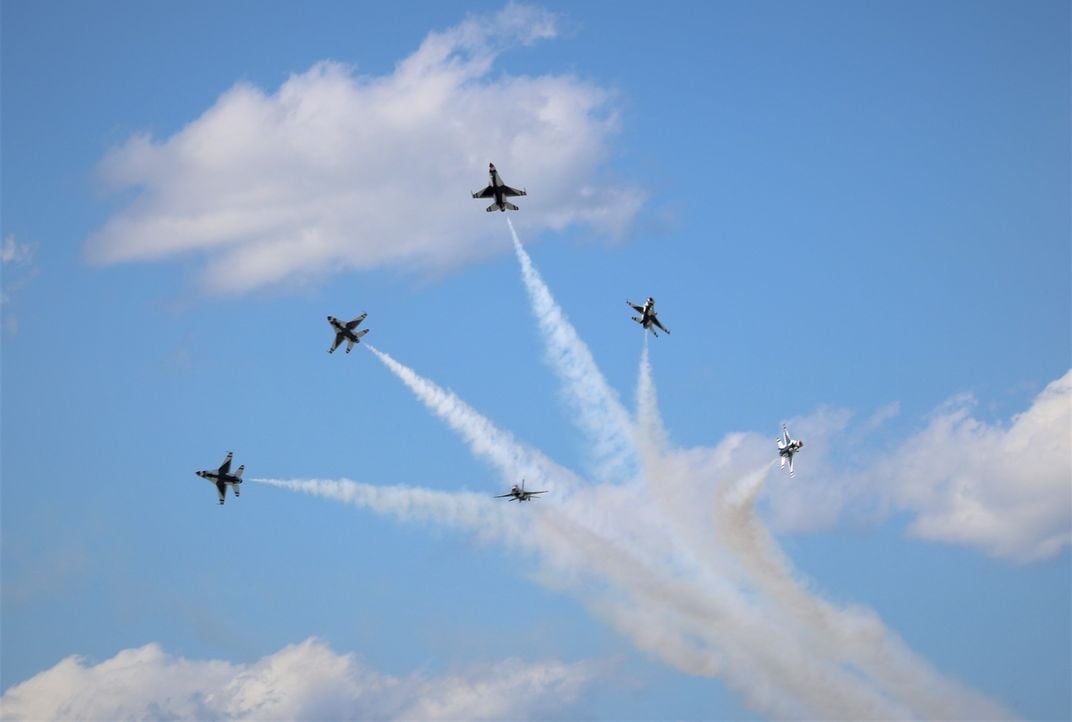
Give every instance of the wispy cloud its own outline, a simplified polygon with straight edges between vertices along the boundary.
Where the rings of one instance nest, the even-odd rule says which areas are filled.
[[[571,707],[598,675],[599,665],[591,662],[565,663],[553,660],[531,663],[511,659],[443,676],[413,675],[398,678],[372,669],[353,654],[338,654],[316,639],[286,647],[249,665],[218,660],[190,660],[168,654],[156,643],[124,651],[96,665],[74,655],[5,692],[0,701],[0,715],[5,720],[156,720],[191,719],[278,720],[376,719],[388,720],[523,719],[558,714]]]
[[[2,247],[0,247],[0,305],[3,309],[3,331],[12,336],[18,332],[19,324],[18,318],[12,309],[12,303],[17,294],[37,276],[38,270],[33,263],[36,248],[35,244],[18,241],[13,233],[9,233],[4,236]]]
[[[204,257],[203,287],[213,293],[238,293],[279,281],[309,282],[339,271],[387,266],[430,271],[446,269],[506,248],[489,229],[483,205],[468,195],[487,184],[487,163],[494,160],[510,184],[529,187],[523,210],[532,230],[587,224],[611,235],[625,230],[644,199],[640,190],[606,177],[601,171],[616,124],[612,92],[571,75],[510,76],[492,70],[501,52],[557,36],[556,16],[536,8],[512,3],[497,13],[472,17],[445,31],[430,33],[417,50],[384,76],[365,76],[340,63],[327,61],[292,76],[273,93],[242,83],[225,92],[212,107],[175,134],[160,141],[140,134],[109,153],[100,164],[100,174],[112,189],[136,189],[139,195],[88,239],[85,253],[95,263],[158,261],[193,252]]]
[[[5,265],[24,265],[28,263],[32,260],[34,253],[34,249],[32,244],[24,243],[17,241],[13,233],[8,233],[4,238],[2,248],[0,251],[0,262]]]

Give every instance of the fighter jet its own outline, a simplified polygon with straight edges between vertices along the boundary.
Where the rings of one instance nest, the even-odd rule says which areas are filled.
[[[794,469],[793,458],[795,454],[801,450],[804,445],[804,441],[791,439],[787,426],[783,423],[783,431],[781,437],[776,437],[781,463],[780,469],[784,470],[788,460],[789,477],[794,477]]]
[[[244,465],[239,466],[235,474],[231,475],[230,470],[233,454],[229,451],[224,461],[217,470],[203,470],[195,472],[198,476],[206,479],[215,484],[218,492],[220,506],[224,504],[226,487],[230,485],[236,498],[240,496],[239,486],[242,482],[241,476],[244,470]]]
[[[518,190],[505,185],[502,181],[494,165],[489,163],[490,184],[482,190],[472,194],[473,198],[494,198],[494,202],[485,209],[489,212],[497,210],[504,213],[507,209],[515,211],[519,210],[517,206],[505,200],[505,197],[511,197],[528,195],[525,190]]]
[[[354,345],[358,343],[360,338],[368,333],[369,329],[364,329],[358,332],[353,331],[367,317],[367,313],[362,313],[360,316],[346,323],[341,322],[339,319],[329,315],[327,319],[336,333],[334,341],[328,352],[332,353],[336,350],[343,340],[347,341],[346,353],[350,353]]]
[[[495,496],[494,498],[509,498],[510,501],[518,501],[520,502],[529,501],[537,495],[547,493],[547,490],[539,491],[526,491],[524,487],[524,478],[520,487],[515,484],[509,493]]]
[[[642,316],[634,316],[630,318],[640,324],[646,329],[651,330],[653,334],[657,337],[658,335],[654,327],[658,328],[670,335],[670,331],[658,320],[655,310],[655,301],[653,297],[649,297],[643,306],[635,304],[628,300],[625,302]]]

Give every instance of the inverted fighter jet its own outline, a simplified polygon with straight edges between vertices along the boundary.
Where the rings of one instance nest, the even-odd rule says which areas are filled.
[[[345,323],[334,317],[329,315],[327,319],[336,333],[334,341],[328,352],[332,353],[336,350],[343,340],[347,341],[346,353],[350,353],[354,345],[358,343],[360,338],[368,333],[369,329],[364,329],[358,332],[355,332],[356,327],[367,317],[367,313],[363,313],[358,317]]]
[[[220,506],[224,504],[226,488],[230,485],[236,498],[240,496],[239,486],[242,482],[241,476],[244,470],[244,465],[239,466],[235,474],[231,475],[230,470],[233,454],[229,451],[223,463],[215,470],[203,470],[195,472],[198,476],[206,479],[215,484],[218,492]]]
[[[539,491],[526,491],[524,487],[524,478],[520,487],[515,484],[509,493],[495,496],[494,498],[509,498],[510,501],[518,501],[520,502],[529,501],[537,495],[547,493],[547,490]]]
[[[783,431],[781,437],[776,437],[781,463],[780,469],[784,470],[788,460],[789,477],[794,477],[793,456],[801,450],[804,444],[803,440],[795,440],[791,439],[787,426],[783,423]]]
[[[494,202],[485,209],[489,212],[497,210],[504,213],[507,209],[515,211],[519,210],[517,206],[505,200],[505,197],[511,197],[528,195],[525,190],[518,190],[504,185],[493,163],[489,163],[490,184],[482,190],[472,194],[473,198],[494,198]]]
[[[654,327],[658,328],[670,335],[670,331],[658,320],[655,310],[655,299],[649,296],[647,300],[643,306],[635,304],[628,300],[625,303],[642,315],[630,317],[636,322],[640,324],[646,329],[651,330],[653,334],[657,337],[658,335]]]

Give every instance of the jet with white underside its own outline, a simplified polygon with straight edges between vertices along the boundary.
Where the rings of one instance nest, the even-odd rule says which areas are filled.
[[[794,455],[800,451],[804,445],[804,441],[799,439],[796,440],[792,439],[785,424],[783,424],[783,430],[781,436],[776,438],[781,464],[779,469],[784,470],[787,464],[790,477],[794,477]]]
[[[350,353],[354,345],[358,343],[361,337],[368,333],[369,329],[364,329],[360,331],[355,330],[360,323],[367,317],[367,313],[363,313],[358,317],[345,323],[334,317],[329,315],[327,319],[335,332],[335,338],[333,343],[328,352],[333,353],[344,340],[347,341],[346,353]]]
[[[527,191],[515,189],[504,184],[493,164],[489,163],[490,184],[482,190],[472,193],[473,198],[494,198],[494,202],[485,209],[489,212],[497,210],[504,213],[507,209],[515,211],[520,209],[517,206],[505,200],[506,197],[527,196]]]
[[[229,451],[223,463],[215,470],[203,470],[195,472],[199,477],[209,480],[216,486],[218,492],[219,504],[223,505],[225,501],[225,495],[227,487],[231,487],[236,498],[240,496],[239,486],[242,482],[242,475],[244,471],[244,465],[240,466],[234,474],[230,474],[233,453]]]

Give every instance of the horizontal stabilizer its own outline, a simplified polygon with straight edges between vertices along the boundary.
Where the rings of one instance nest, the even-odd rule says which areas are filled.
[[[519,210],[518,206],[504,200],[503,205],[504,205],[506,209],[515,211]]]
[[[240,465],[234,475],[236,478],[241,479],[242,475],[244,471],[244,465]]]

